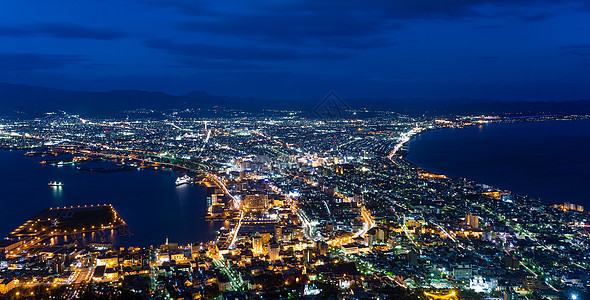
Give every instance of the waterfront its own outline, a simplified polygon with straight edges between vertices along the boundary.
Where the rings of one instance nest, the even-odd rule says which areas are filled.
[[[0,229],[2,237],[42,210],[51,207],[57,207],[99,204],[112,204],[131,229],[133,236],[121,238],[114,241],[120,245],[149,246],[163,243],[167,235],[171,242],[187,243],[194,242],[205,242],[215,237],[215,231],[223,224],[204,221],[206,213],[206,189],[198,185],[184,185],[176,188],[174,181],[181,174],[168,170],[159,170],[147,169],[107,173],[99,172],[77,171],[75,165],[51,166],[37,163],[53,157],[23,157],[23,151],[12,151],[2,150],[0,154],[1,175],[0,188],[3,192],[2,204],[12,209],[0,211]],[[64,187],[50,187],[46,184],[50,181],[58,181],[63,183]],[[108,163],[93,163],[108,165]]]
[[[448,122],[432,119],[416,120],[388,114],[373,118],[325,122],[287,115],[268,122],[267,116],[206,121],[197,118],[143,119],[127,122],[99,119],[81,120],[73,116],[0,123],[0,147],[18,149],[45,149],[54,144],[54,150],[89,155],[71,160],[71,155],[39,157],[40,153],[23,156],[23,152],[5,152],[3,163],[6,169],[4,188],[10,196],[4,205],[22,214],[7,227],[16,231],[0,244],[5,251],[5,278],[12,280],[9,294],[29,293],[32,285],[48,288],[63,284],[73,288],[74,293],[97,292],[120,283],[113,292],[138,293],[148,297],[216,298],[227,290],[253,298],[286,298],[306,295],[306,290],[324,298],[344,292],[385,299],[420,298],[430,295],[474,295],[515,298],[516,292],[543,298],[574,294],[584,297],[587,293],[588,248],[590,216],[577,206],[558,207],[479,184],[465,184],[465,180],[427,173],[404,160],[402,146],[423,128],[455,128],[487,121],[510,122],[487,117],[467,117]],[[205,212],[204,187],[173,185],[180,174],[162,167],[202,171],[218,186],[211,198],[211,217],[235,220],[206,247],[192,247],[186,243],[205,238],[208,233],[200,223]],[[518,120],[529,124],[506,125],[517,141],[525,138],[516,134],[522,126],[531,152],[536,152],[534,139],[555,143],[555,136],[580,129],[563,128],[532,131],[527,126],[548,126],[558,123],[540,122],[563,118],[542,116]],[[167,235],[180,246],[156,247],[112,247],[100,245],[81,245],[80,241],[106,237],[110,230],[125,230],[127,224],[136,234],[126,245],[161,244]],[[110,202],[114,207],[46,210],[35,216],[36,207],[72,206]],[[462,143],[477,143],[480,133],[497,127],[489,126],[463,128],[476,132]],[[520,145],[497,134],[501,149]],[[38,242],[47,235],[61,235],[46,245]],[[14,227],[28,217],[33,219],[19,228]],[[175,287],[173,296],[160,287]],[[98,160],[105,156],[118,162]],[[444,148],[441,142],[429,149]],[[494,150],[480,141],[487,152]],[[573,145],[560,141],[569,150]],[[64,299],[72,297],[58,291]],[[46,186],[52,180],[57,187]]]
[[[551,203],[562,203],[568,201],[590,207],[590,197],[587,191],[587,185],[590,179],[590,120],[578,120],[576,121],[563,121],[520,123],[509,123],[468,126],[462,129],[443,129],[425,132],[417,136],[409,142],[407,160],[431,171],[455,177],[463,177],[476,182],[489,184],[493,186],[536,198]]]

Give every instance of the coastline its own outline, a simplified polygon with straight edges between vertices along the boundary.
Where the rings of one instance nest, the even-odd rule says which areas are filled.
[[[413,141],[421,134],[437,131],[443,129],[466,129],[464,127],[478,126],[480,124],[455,124],[454,126],[446,127],[416,126],[409,131],[401,135],[401,141],[395,145],[394,149],[388,157],[395,165],[401,161],[406,165],[419,171],[435,174],[441,174],[450,179],[465,181],[473,184],[489,186],[494,189],[508,191],[516,195],[522,196],[524,194],[514,192],[509,188],[501,188],[496,185],[490,185],[484,181],[468,179],[467,177],[459,176],[451,176],[444,172],[436,172],[408,160],[407,157],[410,154],[409,149],[404,149],[407,145]],[[195,174],[200,173],[203,177],[219,187],[220,183],[212,179],[213,174],[205,171],[191,169],[187,167],[170,163],[152,161],[148,159],[140,159],[132,157],[112,154],[100,153],[96,153],[88,151],[79,151],[63,150],[62,153],[77,153],[89,156],[97,156],[115,160],[122,159],[126,159],[137,162],[143,162],[157,165],[156,170],[168,168],[172,171],[179,171],[190,172]],[[488,123],[491,125],[502,124],[532,123],[547,122],[549,121],[544,119],[531,122],[526,120],[513,122],[505,122],[501,121]],[[240,221],[238,221],[236,226],[232,226],[233,234],[231,234],[232,238],[232,245],[235,238],[236,228],[240,227]],[[228,194],[230,198],[234,198],[223,186],[224,193]],[[555,203],[543,200],[539,201],[548,205]],[[552,121],[566,121],[561,119]],[[532,199],[539,200],[532,197],[526,196]],[[243,216],[239,216],[241,221]],[[14,149],[6,149],[11,151]],[[225,221],[231,221],[230,219]]]
[[[588,203],[581,202],[574,200],[568,200],[567,198],[560,201],[553,201],[549,199],[545,199],[541,196],[532,196],[527,192],[520,191],[516,192],[513,188],[501,185],[488,183],[482,180],[469,178],[469,176],[464,176],[450,175],[449,172],[441,171],[434,171],[431,167],[427,167],[415,162],[410,161],[408,157],[412,152],[408,147],[410,143],[415,142],[419,135],[425,133],[439,131],[442,129],[460,129],[464,130],[474,126],[480,126],[483,124],[471,124],[458,127],[449,127],[427,128],[420,132],[412,136],[410,140],[403,142],[400,148],[404,150],[396,154],[398,158],[406,164],[412,167],[430,174],[443,175],[448,178],[455,180],[461,180],[478,185],[484,185],[496,190],[506,191],[517,196],[526,197],[547,205],[561,205],[565,202],[570,202],[580,204],[584,206],[588,206]],[[506,124],[541,123],[556,123],[559,121],[579,121],[583,120],[588,121],[588,118],[576,118],[574,119],[537,120],[530,122],[492,122],[484,125],[493,125],[491,126]]]
[[[222,226],[222,222],[211,222],[205,219],[207,210],[205,189],[203,185],[196,184],[191,188],[176,188],[174,181],[180,170],[166,167],[163,171],[161,167],[155,169],[151,167],[141,171],[131,172],[92,172],[77,170],[72,166],[45,166],[37,162],[43,158],[33,158],[23,155],[27,150],[6,149],[5,161],[13,161],[13,165],[18,171],[9,173],[15,178],[22,178],[26,172],[36,174],[25,183],[29,187],[26,193],[19,192],[20,183],[7,190],[6,202],[16,199],[22,199],[21,203],[28,203],[15,207],[16,211],[7,215],[3,227],[7,234],[42,210],[59,207],[111,204],[115,206],[134,234],[132,239],[125,237],[116,239],[117,244],[124,246],[137,245],[142,246],[159,245],[168,234],[172,240],[182,243],[189,241],[193,243],[206,242],[215,236],[215,232]],[[63,188],[47,188],[47,180],[58,180],[65,183]],[[203,229],[196,231],[202,233],[194,235],[185,229],[196,226]],[[162,213],[157,222],[146,221],[156,217],[154,208]],[[153,194],[154,198],[145,202],[146,197]],[[149,232],[155,232],[154,238],[149,238]]]

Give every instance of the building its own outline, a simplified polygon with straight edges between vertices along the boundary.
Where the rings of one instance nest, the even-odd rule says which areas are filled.
[[[497,288],[498,284],[498,280],[495,278],[485,278],[481,276],[474,276],[471,280],[470,278],[470,283],[469,288],[474,291],[478,293],[484,293],[489,294],[491,293]]]
[[[282,227],[278,225],[275,225],[275,238],[279,241],[283,240],[282,239]]]
[[[254,194],[252,195],[246,195],[244,201],[244,206],[249,210],[258,211],[263,210],[267,208],[269,203],[268,195],[264,194]]]
[[[380,243],[385,243],[385,242],[387,239],[387,232],[385,229],[381,228],[377,228],[376,231],[376,233],[375,240]]]
[[[327,254],[328,250],[328,246],[329,246],[326,242],[320,241],[318,242],[317,243],[317,249],[319,254],[322,255],[323,255]]]
[[[510,255],[503,258],[503,260],[504,268],[512,270],[518,270],[520,267],[520,262],[516,259]]]
[[[280,257],[280,248],[279,244],[275,242],[271,242],[269,246],[269,251],[268,253],[270,260],[278,260]]]
[[[105,266],[106,268],[110,268],[118,266],[118,256],[108,256],[104,257],[100,257],[96,259],[96,265],[99,266]]]
[[[508,289],[503,292],[503,299],[506,300],[518,300],[519,298],[519,294],[512,289],[512,288]]]
[[[0,240],[0,253],[8,252],[13,250],[19,247],[23,244],[23,241],[19,241],[7,240],[4,239]]]
[[[219,216],[223,214],[224,210],[224,205],[222,204],[214,204],[210,206],[209,207],[209,213],[213,216]]]
[[[407,253],[407,260],[409,265],[412,266],[418,265],[418,261],[419,255],[416,251],[412,250]]]
[[[263,237],[262,237],[260,233],[257,232],[252,238],[252,252],[255,254],[261,254],[265,252],[264,249]]]
[[[336,165],[335,170],[335,172],[342,175],[343,174],[350,174],[354,173],[355,170],[354,165],[350,164],[339,164],[341,165]]]
[[[349,255],[352,254],[357,254],[359,251],[358,245],[356,244],[350,244],[342,246],[343,249],[345,254]]]
[[[564,210],[580,212],[582,212],[584,211],[584,207],[580,205],[571,203],[569,202],[565,202],[562,207],[563,207]]]
[[[4,279],[0,279],[0,294],[5,294],[7,293],[14,288],[17,287],[18,283],[19,283],[18,279],[14,278],[2,278]]]
[[[454,278],[457,280],[463,280],[467,281],[467,280],[471,279],[473,274],[471,265],[458,265],[454,268],[453,272]]]
[[[466,220],[466,225],[472,228],[473,229],[475,229],[479,228],[479,216],[475,215],[474,215],[470,212],[468,213],[467,213],[465,218]]]

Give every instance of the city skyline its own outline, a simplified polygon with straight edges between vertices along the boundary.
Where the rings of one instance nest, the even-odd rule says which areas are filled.
[[[201,299],[222,300],[275,299],[541,300],[554,299],[580,300],[590,298],[590,159],[590,0],[283,0],[119,0],[0,1],[0,238],[0,299]]]
[[[555,198],[537,198],[483,182],[433,172],[411,162],[409,143],[431,134],[477,132],[468,141],[476,141],[475,161],[460,159],[457,164],[490,174],[498,164],[495,177],[507,177],[506,169],[556,170],[551,159],[519,160],[531,143],[563,141],[564,133],[577,147],[586,147],[590,115],[484,116],[411,117],[392,111],[348,110],[351,114],[328,118],[306,117],[301,111],[267,110],[259,114],[233,109],[225,116],[193,116],[184,109],[148,114],[143,110],[122,118],[96,118],[56,111],[37,118],[0,119],[0,161],[9,162],[3,170],[13,182],[2,182],[8,213],[19,211],[28,221],[2,220],[13,229],[0,243],[0,293],[9,298],[35,294],[40,297],[113,299],[121,298],[222,299],[328,298],[341,296],[353,299],[583,299],[588,296],[588,223],[585,150],[564,158],[564,172],[582,169],[561,183],[544,175],[524,192],[542,189],[538,183],[548,179],[557,188],[581,186],[582,192],[573,198],[558,190]],[[508,144],[521,149],[509,151],[503,159],[491,161],[484,157],[497,154]],[[427,151],[432,154],[448,152],[449,145],[438,143]],[[511,180],[526,181],[515,173]],[[104,199],[87,193],[109,195]],[[499,143],[499,149],[483,150]],[[554,156],[552,147],[544,150]]]

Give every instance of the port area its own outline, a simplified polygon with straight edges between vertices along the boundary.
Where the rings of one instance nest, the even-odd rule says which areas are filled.
[[[117,212],[112,205],[104,204],[106,205],[96,205],[73,207],[50,208],[42,211],[11,232],[4,240],[0,240],[0,249],[6,251],[6,257],[28,255],[34,255],[48,248],[50,248],[62,243],[68,243],[84,244],[85,241],[96,242],[96,240],[106,236],[111,235],[116,231],[119,235],[131,235],[127,225]],[[87,236],[92,236],[92,239],[87,239]]]
[[[72,153],[58,149],[55,149],[50,152],[55,158],[39,161],[40,164],[50,166],[54,166],[75,165],[78,171],[98,172],[105,173],[111,173],[123,171],[131,171],[148,167],[150,166],[137,165],[132,163],[127,165],[123,159],[119,164],[117,160],[83,156],[76,155]],[[29,156],[41,156],[39,155],[30,155],[28,152],[22,155]]]

